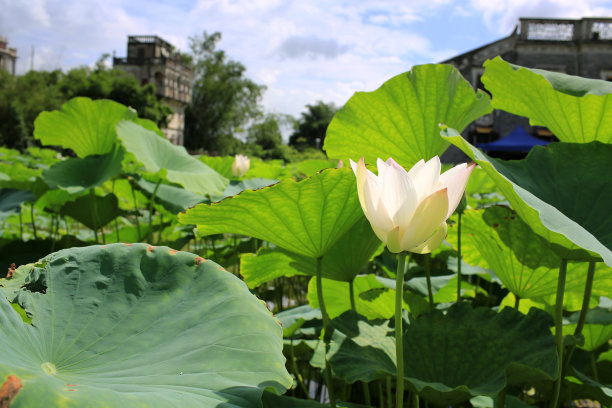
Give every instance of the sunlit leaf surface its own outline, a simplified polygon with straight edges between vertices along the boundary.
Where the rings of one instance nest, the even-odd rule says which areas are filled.
[[[560,141],[582,143],[597,141],[612,143],[612,84],[606,81],[579,77],[553,72],[513,66],[498,57],[485,62],[485,71],[482,80],[488,91],[492,93],[492,104],[494,108],[501,109],[514,114],[528,117],[532,125],[546,126]]]
[[[31,267],[28,279],[39,287],[38,291],[22,290],[15,299],[32,317],[32,325],[25,324],[7,301],[4,290],[0,288],[0,339],[4,350],[0,355],[0,379],[12,375],[20,379],[23,386],[11,404],[11,408],[40,407],[43,400],[46,407],[83,407],[88,406],[109,407],[245,407],[257,406],[265,386],[282,393],[292,382],[284,367],[280,326],[261,302],[251,295],[244,284],[213,262],[203,260],[192,254],[139,244],[130,245],[116,244],[107,246],[64,250],[46,257],[41,265]]]
[[[385,159],[392,157],[403,166],[409,168],[421,159],[427,159],[443,153],[448,146],[448,142],[439,138],[439,124],[444,123],[461,130],[474,120],[492,110],[488,95],[480,90],[475,94],[472,87],[455,68],[449,65],[417,65],[410,71],[392,78],[386,82],[378,89],[372,92],[357,92],[334,117],[328,128],[324,143],[324,147],[329,157],[345,160],[350,159],[357,161],[362,155],[367,163],[375,163],[377,158]]]

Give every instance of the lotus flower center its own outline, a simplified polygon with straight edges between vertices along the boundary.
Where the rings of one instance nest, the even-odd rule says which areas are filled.
[[[56,367],[53,363],[47,362],[45,362],[41,364],[42,371],[49,375],[53,375],[57,373],[57,371]]]

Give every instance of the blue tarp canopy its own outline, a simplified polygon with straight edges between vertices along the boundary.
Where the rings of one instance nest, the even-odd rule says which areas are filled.
[[[510,134],[498,140],[492,142],[477,144],[476,146],[486,151],[524,152],[528,152],[533,146],[540,145],[546,145],[551,142],[540,140],[528,134],[519,124]]]

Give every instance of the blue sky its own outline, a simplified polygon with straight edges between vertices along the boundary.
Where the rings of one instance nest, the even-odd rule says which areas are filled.
[[[178,1],[138,0],[127,1],[117,0],[96,1],[82,0],[0,0],[0,35],[9,38],[9,45],[18,49],[18,74],[29,69],[31,45],[35,47],[34,69],[66,69],[81,65],[91,65],[104,53],[116,52],[117,56],[126,56],[127,35],[159,35],[184,51],[188,50],[188,37],[207,32],[221,31],[223,38],[219,46],[232,58],[247,66],[247,77],[267,86],[263,101],[268,112],[299,114],[307,104],[321,100],[342,105],[354,92],[374,90],[390,77],[409,70],[413,65],[440,61],[510,34],[520,17],[580,18],[587,16],[612,16],[612,0],[409,0],[344,1],[322,0],[182,0]]]

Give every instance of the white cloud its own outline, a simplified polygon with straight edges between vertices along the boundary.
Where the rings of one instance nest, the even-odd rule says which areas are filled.
[[[408,70],[414,63],[437,62],[456,55],[455,48],[464,49],[484,44],[510,33],[520,16],[571,17],[612,14],[610,1],[596,0],[468,0],[412,0],[408,2],[393,0],[362,1],[339,0],[334,1],[312,0],[185,0],[177,3],[160,0],[140,0],[129,2],[110,0],[103,2],[88,0],[0,0],[0,34],[9,37],[9,45],[19,47],[18,72],[28,70],[30,45],[36,45],[36,69],[67,68],[94,63],[101,54],[116,50],[118,57],[126,54],[127,35],[142,34],[159,35],[184,51],[188,50],[190,36],[221,31],[223,38],[219,45],[229,57],[247,66],[247,76],[269,87],[263,97],[268,110],[298,115],[306,105],[320,99],[341,105],[356,91],[373,90],[392,76]]]

